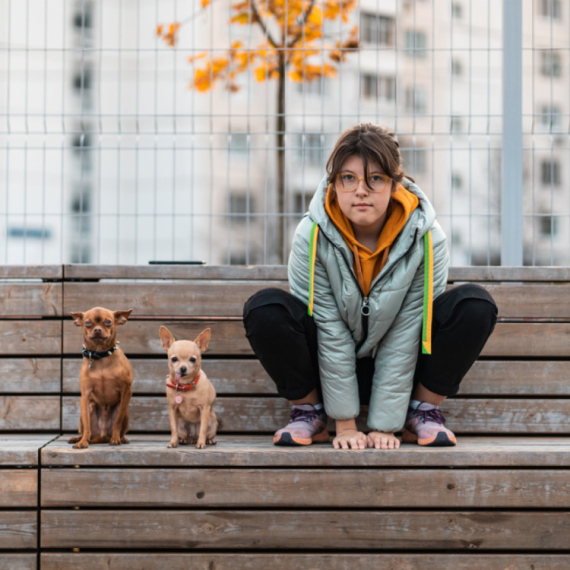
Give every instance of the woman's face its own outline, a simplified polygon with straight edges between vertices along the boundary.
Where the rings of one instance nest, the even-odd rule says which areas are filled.
[[[351,192],[345,192],[339,191],[335,184],[336,195],[340,209],[352,223],[355,233],[364,232],[368,233],[376,231],[380,232],[384,224],[394,182],[390,180],[385,189],[380,192],[371,192],[364,180],[364,168],[363,161],[357,154],[348,158],[341,167],[341,173],[350,173],[357,178],[361,178],[355,191]],[[369,162],[368,167],[368,176],[369,180],[375,175],[385,175],[378,164]]]

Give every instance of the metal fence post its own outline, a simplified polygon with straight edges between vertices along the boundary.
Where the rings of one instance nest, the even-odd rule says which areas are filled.
[[[522,125],[522,0],[503,0],[503,143],[501,228],[502,232],[501,255],[501,264],[511,266],[523,266],[523,202]]]

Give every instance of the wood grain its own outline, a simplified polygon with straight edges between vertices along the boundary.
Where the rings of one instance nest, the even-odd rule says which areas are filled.
[[[13,550],[30,549],[36,548],[37,544],[37,513],[34,511],[0,511],[0,549],[9,549]]]
[[[61,553],[46,553],[41,555],[41,570],[77,570],[78,566],[83,570],[132,570],[138,568],[149,570],[189,570],[266,570],[270,568],[274,570],[430,570],[535,570],[567,570],[570,566],[570,555],[564,554],[453,554],[394,554],[390,553],[374,554],[321,553],[317,554],[260,553],[250,554],[234,552],[226,554],[218,553],[163,553],[150,555],[141,553],[81,553],[77,554]]]
[[[62,309],[62,283],[26,283],[14,282],[0,283],[0,314],[3,318],[12,317],[60,316]]]
[[[36,469],[3,470],[0,470],[0,507],[34,507],[38,506],[38,473]]]
[[[9,393],[13,392],[22,393],[30,392],[53,393],[60,393],[61,359],[57,358],[21,358],[6,358],[0,359],[0,393]]]
[[[244,302],[258,290],[273,287],[289,290],[287,284],[281,281],[214,281],[205,280],[180,283],[129,283],[128,288],[122,283],[65,283],[64,314],[68,314],[72,311],[84,311],[95,306],[100,306],[115,309],[133,308],[132,316],[141,317],[155,316],[166,317],[242,317]]]
[[[546,358],[555,357],[568,357],[570,353],[570,323],[498,323],[488,342],[482,351],[482,355],[488,357],[519,357],[523,358],[534,357]]]
[[[445,405],[446,415],[450,429],[457,433],[481,433],[494,434],[525,433],[548,434],[552,433],[570,434],[570,399],[473,399],[448,399]],[[274,432],[288,423],[290,406],[286,400],[279,398],[241,397],[225,397],[217,399],[214,407],[219,423],[219,433],[237,433]],[[150,397],[134,397],[129,405],[130,417],[130,431],[135,432],[166,432],[170,431],[166,398]],[[63,398],[63,431],[71,431],[77,428],[79,417],[79,397],[68,396]],[[359,423],[363,430],[366,425],[367,411],[363,408]],[[334,429],[334,423],[330,419],[329,429]]]
[[[473,512],[323,511],[161,511],[43,510],[41,516],[41,540],[43,548],[117,548],[150,549],[154,548],[273,549],[341,550],[345,549],[468,550],[567,550],[570,543],[570,512],[546,512],[480,511]]]
[[[163,356],[165,355],[158,334],[161,325],[166,326],[178,340],[185,339],[194,339],[206,328],[211,328],[212,338],[206,354],[211,355],[253,355],[252,350],[245,336],[245,331],[241,320],[228,321],[224,320],[217,320],[171,321],[158,319],[151,321],[129,321],[120,328],[117,336],[122,348],[128,356],[153,354]],[[82,338],[81,330],[74,325],[72,321],[63,321],[63,345],[65,354],[81,354]]]
[[[0,279],[61,279],[63,276],[63,265],[0,265]]]
[[[0,570],[36,570],[37,566],[37,558],[35,554],[25,554],[3,553],[0,557]]]
[[[203,359],[202,367],[215,388],[218,395],[227,394],[276,394],[275,384],[269,377],[258,360],[214,359]],[[164,380],[168,370],[166,354],[162,358],[154,360],[144,359],[130,359],[134,374],[133,389],[135,394],[139,393],[164,395],[165,389]],[[79,373],[82,359],[63,359],[63,393],[79,393]],[[568,390],[570,394],[570,384]]]
[[[21,355],[25,356],[44,355],[61,355],[62,338],[61,337],[61,322],[56,321],[28,320],[30,321],[7,320],[4,321],[0,320],[0,355],[12,356]]]
[[[129,435],[130,444],[117,447],[106,445],[93,445],[84,450],[74,450],[67,442],[68,436],[61,436],[41,449],[42,466],[137,467],[224,467],[315,468],[322,467],[341,468],[448,467],[511,468],[570,468],[570,437],[520,436],[461,436],[457,446],[448,448],[427,448],[412,444],[404,444],[396,451],[370,449],[352,452],[333,449],[331,444],[317,444],[306,447],[274,447],[271,436],[219,436],[217,445],[200,451],[191,446],[183,446],[173,449],[167,449],[168,435]]]
[[[301,470],[265,469],[197,469],[172,470],[158,469],[42,469],[42,507],[107,507],[118,508],[141,507],[180,507],[203,508],[220,507],[245,508],[249,507],[308,508],[407,508],[570,508],[570,470],[473,470],[393,469],[389,470],[349,469],[305,469]],[[410,493],[410,489],[421,489],[421,493]]]
[[[6,467],[13,466],[38,466],[38,450],[58,436],[52,435],[37,435],[33,434],[29,435],[0,434],[0,466]]]
[[[21,431],[60,430],[60,400],[59,396],[0,396],[0,430],[13,431]]]

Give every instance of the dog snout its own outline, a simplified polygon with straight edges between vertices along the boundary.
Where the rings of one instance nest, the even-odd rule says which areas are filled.
[[[180,367],[180,371],[182,374],[186,374],[187,370],[187,367],[186,366],[182,366]]]

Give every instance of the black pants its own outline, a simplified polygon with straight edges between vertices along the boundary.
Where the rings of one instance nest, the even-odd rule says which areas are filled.
[[[245,303],[243,316],[246,335],[256,355],[269,375],[276,383],[279,395],[289,400],[302,399],[315,388],[320,391],[319,370],[317,356],[317,331],[315,322],[307,313],[307,305],[292,295],[275,287],[258,291]],[[426,388],[439,395],[450,396],[457,394],[462,379],[476,360],[493,330],[497,319],[497,307],[492,297],[484,288],[469,283],[454,288],[438,296],[434,302],[432,332],[432,355],[419,354],[413,383],[420,383]],[[356,368],[361,404],[369,404],[375,362],[371,357],[357,359]]]

